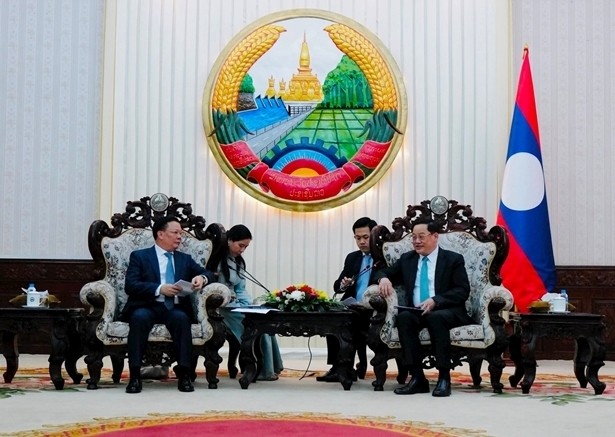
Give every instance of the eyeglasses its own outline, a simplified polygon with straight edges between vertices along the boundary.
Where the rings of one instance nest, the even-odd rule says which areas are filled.
[[[411,234],[410,237],[412,241],[417,241],[421,242],[425,241],[428,236],[433,235],[433,233],[430,233],[426,234]]]

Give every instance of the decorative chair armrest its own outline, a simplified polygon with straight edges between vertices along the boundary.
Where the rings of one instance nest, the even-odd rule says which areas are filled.
[[[195,294],[195,298],[194,302],[196,319],[200,323],[206,321],[208,317],[214,317],[218,315],[217,310],[221,307],[225,306],[230,302],[231,296],[230,290],[226,285],[219,283],[212,283],[205,286],[200,292]]]
[[[476,322],[479,323],[486,328],[491,325],[494,321],[500,321],[502,311],[508,311],[513,307],[514,301],[512,294],[509,290],[502,286],[492,285],[488,285],[483,291],[480,298],[477,318]]]
[[[110,283],[105,280],[101,280],[93,282],[87,283],[80,289],[80,299],[83,304],[89,307],[88,319],[100,319],[107,323],[114,321],[116,310],[116,294],[114,289]]]
[[[398,296],[401,290],[403,293],[403,287],[395,287],[393,293],[386,297],[381,296],[376,285],[371,285],[367,289],[361,302],[361,304],[371,308],[375,311],[371,319],[370,324],[370,331],[368,335],[368,344],[373,343],[369,347],[376,346],[374,343],[378,339],[382,342],[390,347],[398,347],[397,336],[397,328],[395,328],[394,320],[397,314]]]
[[[505,321],[501,315],[502,311],[506,311],[512,308],[514,301],[512,295],[509,290],[502,286],[488,285],[483,291],[478,302],[477,314],[475,314],[475,321],[483,326],[485,343],[491,347],[496,348],[500,348],[506,344]]]
[[[377,285],[370,285],[364,293],[360,303],[364,306],[370,308],[374,308],[375,311],[379,311],[372,306],[372,298],[376,296],[380,297],[380,293]],[[381,299],[386,303],[388,308],[393,308],[396,314],[398,310],[394,307],[397,305],[397,293],[393,293],[389,296],[384,298],[382,296]]]

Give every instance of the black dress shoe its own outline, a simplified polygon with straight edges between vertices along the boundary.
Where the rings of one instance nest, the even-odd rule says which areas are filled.
[[[429,393],[429,383],[427,379],[412,378],[409,383],[401,387],[395,389],[393,393],[400,395],[409,395],[419,393]]]
[[[316,377],[316,380],[320,382],[339,382],[339,378],[337,374],[337,371],[333,366],[325,375]]]
[[[449,379],[441,378],[438,381],[436,386],[432,394],[435,397],[447,397],[451,395],[451,384]]]
[[[182,376],[178,378],[178,390],[182,392],[193,392],[194,388],[192,383],[189,377],[185,375]]]
[[[133,394],[140,393],[142,390],[142,383],[140,378],[135,377],[131,377],[126,388],[126,393]]]

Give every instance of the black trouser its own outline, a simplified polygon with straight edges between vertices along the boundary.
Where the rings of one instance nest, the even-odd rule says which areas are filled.
[[[177,365],[191,368],[192,346],[191,323],[190,317],[181,308],[176,305],[172,310],[168,310],[163,303],[157,303],[150,307],[138,308],[131,313],[129,323],[130,329],[128,337],[128,353],[129,367],[133,368],[140,367],[147,345],[148,338],[153,325],[157,323],[164,323],[171,335],[177,360]]]
[[[456,308],[450,309],[436,309],[422,316],[409,311],[400,311],[396,319],[396,325],[402,350],[403,363],[410,369],[421,366],[423,357],[418,333],[424,328],[428,329],[437,368],[451,369],[451,356],[450,329],[460,326],[474,323],[464,309]]]

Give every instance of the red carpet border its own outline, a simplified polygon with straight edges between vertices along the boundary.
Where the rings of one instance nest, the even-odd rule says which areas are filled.
[[[155,435],[159,437],[168,437],[180,435],[186,437],[209,435],[215,436],[252,437],[262,435],[280,437],[337,437],[347,435],[355,437],[387,437],[410,436],[433,437],[478,437],[487,436],[481,431],[447,427],[442,425],[419,422],[402,422],[383,417],[342,417],[338,415],[315,413],[249,413],[242,411],[228,412],[211,411],[203,414],[151,414],[146,417],[102,419],[96,419],[92,422],[58,426],[49,426],[45,429],[19,432],[13,435],[24,437],[74,437],[103,435],[111,437],[123,436],[140,437]]]

